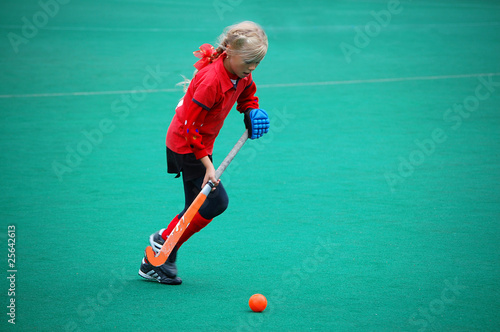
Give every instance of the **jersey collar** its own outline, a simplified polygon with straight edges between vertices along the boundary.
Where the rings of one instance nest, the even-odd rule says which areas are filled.
[[[241,79],[236,75],[234,74],[229,73],[224,66],[223,60],[228,56],[225,52],[219,57],[216,62],[218,75],[219,75],[223,91],[224,93],[232,88],[236,89],[237,85]],[[233,85],[231,79],[237,79],[236,84]]]

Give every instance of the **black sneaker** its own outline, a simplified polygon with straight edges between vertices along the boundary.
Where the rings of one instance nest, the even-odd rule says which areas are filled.
[[[167,276],[163,271],[162,266],[158,267],[154,266],[148,262],[146,257],[144,257],[141,264],[138,274],[142,277],[146,279],[159,282],[163,284],[176,285],[180,285],[183,281],[178,277],[174,276],[173,278]]]
[[[178,249],[176,245],[172,251],[169,256],[165,263],[161,267],[162,271],[170,278],[175,278],[177,275],[178,269],[177,271],[176,262],[177,251]],[[162,232],[166,229],[163,229],[151,235],[149,240],[150,244],[153,249],[155,253],[158,253],[161,249],[165,241],[161,236]]]

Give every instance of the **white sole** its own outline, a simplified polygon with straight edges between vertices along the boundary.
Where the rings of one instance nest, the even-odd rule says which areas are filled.
[[[145,273],[140,270],[139,270],[138,274],[142,277],[148,280],[159,282],[159,280]]]

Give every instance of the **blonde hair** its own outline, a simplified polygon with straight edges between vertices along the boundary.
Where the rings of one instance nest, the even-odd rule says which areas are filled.
[[[215,61],[225,50],[228,56],[237,55],[241,56],[245,61],[252,62],[260,62],[266,55],[268,48],[268,38],[262,27],[256,23],[251,21],[245,21],[226,27],[223,32],[219,37],[217,43],[216,54],[212,57],[211,62]],[[184,80],[176,85],[182,85],[184,92],[186,92],[190,82],[190,80],[183,76]],[[193,77],[194,77],[199,70],[195,70]]]
[[[268,46],[268,41],[267,36],[261,26],[251,21],[244,21],[226,28],[223,33],[219,36],[218,43],[217,52],[220,56],[225,50],[229,56],[234,55],[239,55],[248,61],[259,62],[263,59],[267,52]]]

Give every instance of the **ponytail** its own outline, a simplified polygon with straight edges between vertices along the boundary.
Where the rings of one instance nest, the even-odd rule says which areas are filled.
[[[259,62],[263,59],[267,52],[268,46],[268,41],[267,36],[261,26],[251,21],[245,21],[240,23],[227,27],[218,39],[218,45],[216,49],[211,44],[205,44],[201,45],[198,51],[192,52],[199,60],[194,64],[195,70],[193,76],[194,77],[198,71],[215,61],[225,52],[229,55],[241,55],[246,61]],[[190,80],[181,75],[185,79],[181,82],[176,84],[176,86],[182,86],[185,93],[189,87]]]

